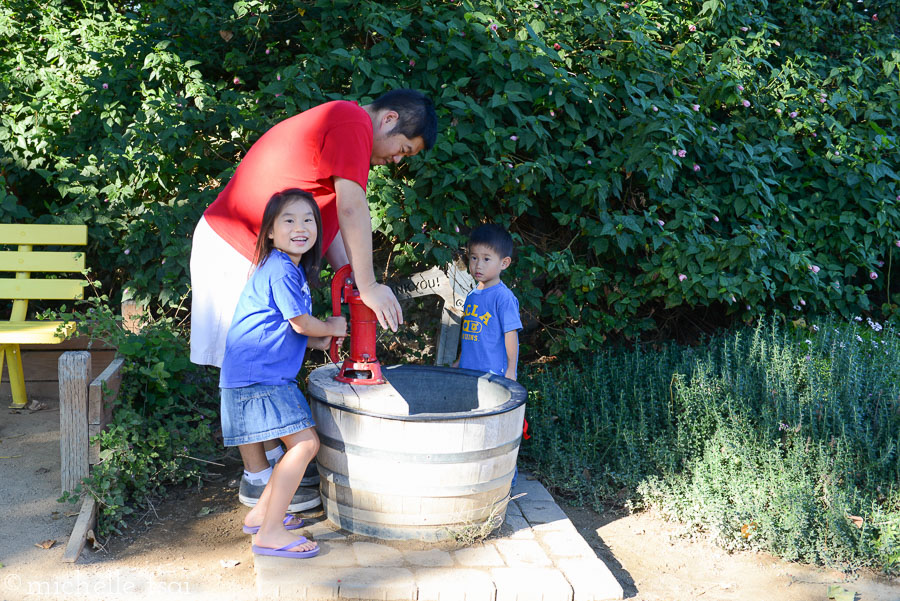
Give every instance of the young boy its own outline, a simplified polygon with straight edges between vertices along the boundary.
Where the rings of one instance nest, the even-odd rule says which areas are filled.
[[[465,301],[462,328],[460,358],[454,363],[454,367],[490,372],[513,380],[517,379],[518,343],[518,330],[522,328],[517,298],[501,280],[501,273],[510,265],[513,248],[512,238],[504,228],[495,224],[486,224],[475,229],[470,235],[467,247],[469,272],[478,283],[476,289],[469,293]]]

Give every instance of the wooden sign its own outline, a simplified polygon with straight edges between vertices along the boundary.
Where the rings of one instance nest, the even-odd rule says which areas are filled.
[[[467,295],[477,284],[468,272],[452,263],[442,267],[437,267],[400,279],[387,282],[399,301],[403,301],[430,295],[437,295],[443,299],[441,322],[436,354],[436,365],[450,365],[456,360],[458,353],[464,302]]]

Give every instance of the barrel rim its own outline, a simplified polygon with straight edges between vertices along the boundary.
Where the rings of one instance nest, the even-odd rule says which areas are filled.
[[[480,378],[486,378],[489,382],[501,385],[509,391],[510,399],[502,404],[492,408],[449,413],[421,413],[410,415],[379,413],[330,402],[316,395],[312,386],[309,391],[311,399],[326,406],[359,415],[402,421],[426,422],[459,420],[491,416],[513,411],[525,403],[527,399],[527,392],[523,385],[516,381],[497,375],[468,369],[439,366],[417,365],[397,365],[382,368],[382,373],[390,374],[391,371],[406,370],[441,372],[451,371]],[[325,369],[334,368],[330,364],[317,369]]]

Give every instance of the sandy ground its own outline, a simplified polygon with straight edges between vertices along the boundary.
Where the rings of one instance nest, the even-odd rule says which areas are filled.
[[[237,464],[224,468],[200,489],[178,490],[135,519],[126,534],[95,550],[86,548],[77,564],[63,564],[60,559],[75,520],[76,506],[56,502],[59,492],[59,461],[58,408],[52,403],[38,412],[4,412],[0,425],[0,557],[0,601],[63,599],[67,601],[110,599],[207,599],[219,601],[256,600],[249,537],[241,533],[241,520],[246,510],[237,500],[235,476],[240,472]],[[890,580],[868,572],[846,576],[836,571],[786,563],[767,555],[749,553],[729,554],[704,541],[688,540],[676,526],[649,515],[601,514],[560,504],[623,585],[627,599],[646,601],[708,600],[713,601],[798,601],[827,600],[829,586],[838,585],[856,594],[856,601],[900,601],[900,580]],[[57,542],[47,550],[35,545],[52,539]],[[307,519],[322,519],[321,513],[309,513]]]

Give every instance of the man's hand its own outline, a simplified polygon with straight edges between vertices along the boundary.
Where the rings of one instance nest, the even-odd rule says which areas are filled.
[[[330,347],[333,336],[322,336],[320,337],[310,337],[308,340],[308,347],[326,352],[330,351]],[[337,348],[340,348],[344,340],[344,337],[339,337],[335,340]]]
[[[376,283],[364,288],[357,283],[360,294],[360,297],[364,304],[374,312],[382,328],[390,328],[392,332],[396,332],[399,325],[403,324],[403,317],[400,305],[393,292],[388,286]]]
[[[344,338],[347,334],[347,324],[346,319],[342,316],[328,316],[325,321],[330,331],[330,335]]]

